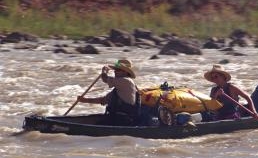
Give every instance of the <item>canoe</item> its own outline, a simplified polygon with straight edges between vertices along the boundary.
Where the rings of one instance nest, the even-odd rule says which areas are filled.
[[[23,128],[29,131],[38,131],[42,133],[64,133],[70,135],[81,135],[98,137],[107,136],[119,136],[123,135],[136,137],[156,139],[177,139],[189,137],[194,136],[199,136],[209,134],[229,133],[238,130],[250,129],[254,129],[258,128],[258,121],[250,117],[242,118],[238,120],[224,120],[212,122],[204,122],[196,123],[196,127],[190,126],[161,126],[157,125],[149,126],[128,126],[121,124],[114,125],[110,125],[108,120],[110,120],[108,116],[103,114],[94,114],[90,115],[70,116],[42,116],[34,115],[26,116],[24,121]]]

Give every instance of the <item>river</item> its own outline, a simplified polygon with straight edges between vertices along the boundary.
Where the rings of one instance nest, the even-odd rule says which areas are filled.
[[[74,47],[81,45],[85,45],[83,42],[75,43],[69,40],[49,40],[41,39],[37,44],[33,43],[28,43],[37,46],[29,49],[17,49],[14,44],[0,44],[0,116],[0,157],[5,158],[80,158],[84,157],[91,158],[127,158],[132,157],[141,158],[145,157],[174,158],[200,158],[209,157],[220,158],[224,157],[245,158],[251,158],[258,157],[258,130],[252,130],[238,131],[226,134],[212,134],[199,137],[192,137],[184,139],[174,139],[160,140],[136,138],[127,136],[96,137],[80,136],[70,136],[63,134],[44,134],[37,132],[28,132],[16,135],[21,131],[24,117],[31,114],[40,114],[50,116],[59,115],[63,115],[76,100],[76,96],[82,94],[95,79],[99,74],[103,65],[112,64],[118,59],[125,58],[132,60],[137,77],[135,81],[140,88],[150,87],[159,85],[166,81],[171,85],[176,86],[187,86],[208,95],[212,84],[203,78],[204,72],[211,69],[212,65],[218,63],[224,59],[228,59],[229,63],[224,65],[227,70],[231,73],[233,83],[241,88],[251,94],[258,83],[258,48],[246,48],[234,47],[238,51],[248,56],[239,56],[225,55],[225,52],[221,52],[217,50],[202,50],[204,55],[185,55],[181,54],[177,56],[159,55],[160,59],[152,60],[148,59],[153,55],[158,54],[159,49],[143,49],[131,47],[123,47],[111,48],[96,46],[102,53],[94,55],[52,53],[56,45],[67,45]],[[69,115],[88,114],[104,112],[104,107],[97,105],[80,103],[73,108]],[[94,85],[91,91],[86,94],[89,96],[97,96],[104,95],[110,89],[100,81]]]

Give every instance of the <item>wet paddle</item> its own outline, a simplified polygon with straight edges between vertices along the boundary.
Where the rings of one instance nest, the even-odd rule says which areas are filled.
[[[84,96],[92,87],[100,78],[101,77],[101,73],[88,88],[81,96]],[[65,116],[72,110],[79,101],[77,99],[76,102],[68,109],[64,115]]]
[[[256,115],[250,110],[236,101],[229,96],[223,92],[222,95],[225,96],[225,97],[236,105],[238,106],[247,112],[254,118],[258,120],[258,116],[257,118]]]

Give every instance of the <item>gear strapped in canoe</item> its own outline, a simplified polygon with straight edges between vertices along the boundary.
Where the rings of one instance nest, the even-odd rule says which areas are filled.
[[[174,113],[183,112],[196,113],[205,111],[209,110],[210,111],[216,110],[222,107],[222,104],[216,100],[215,99],[211,99],[209,96],[195,90],[188,88],[173,88],[173,87],[166,89],[165,90],[160,87],[159,87],[154,88],[142,89],[140,91],[142,104],[148,106],[153,107],[157,105],[158,102],[158,104],[167,108],[172,112]]]

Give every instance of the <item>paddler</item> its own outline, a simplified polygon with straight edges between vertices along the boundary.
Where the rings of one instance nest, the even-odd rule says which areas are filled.
[[[253,112],[255,116],[254,117],[258,118],[257,112],[256,111],[252,100],[248,94],[247,93],[236,86],[229,82],[231,79],[231,75],[220,65],[213,65],[212,69],[204,74],[205,79],[216,84],[216,86],[212,88],[210,94],[211,98],[216,99],[222,103],[223,107],[219,109],[215,115],[214,119],[216,120],[231,119],[239,119],[241,116],[238,107],[223,95],[224,93],[231,97],[231,98],[237,102],[239,102],[239,97],[243,98],[247,101],[249,109]]]
[[[103,82],[107,84],[110,88],[114,89],[106,95],[102,97],[92,98],[87,98],[80,96],[77,98],[79,102],[88,103],[92,103],[96,104],[107,105],[106,109],[106,113],[113,118],[113,121],[118,121],[117,116],[118,113],[122,113],[128,115],[131,121],[130,123],[132,124],[136,124],[137,122],[138,117],[140,108],[140,106],[138,102],[137,89],[135,83],[133,79],[137,77],[136,76],[132,68],[132,64],[131,61],[127,60],[118,60],[114,65],[110,65],[102,67],[102,72],[101,77]],[[108,75],[109,70],[114,70],[115,77]]]

